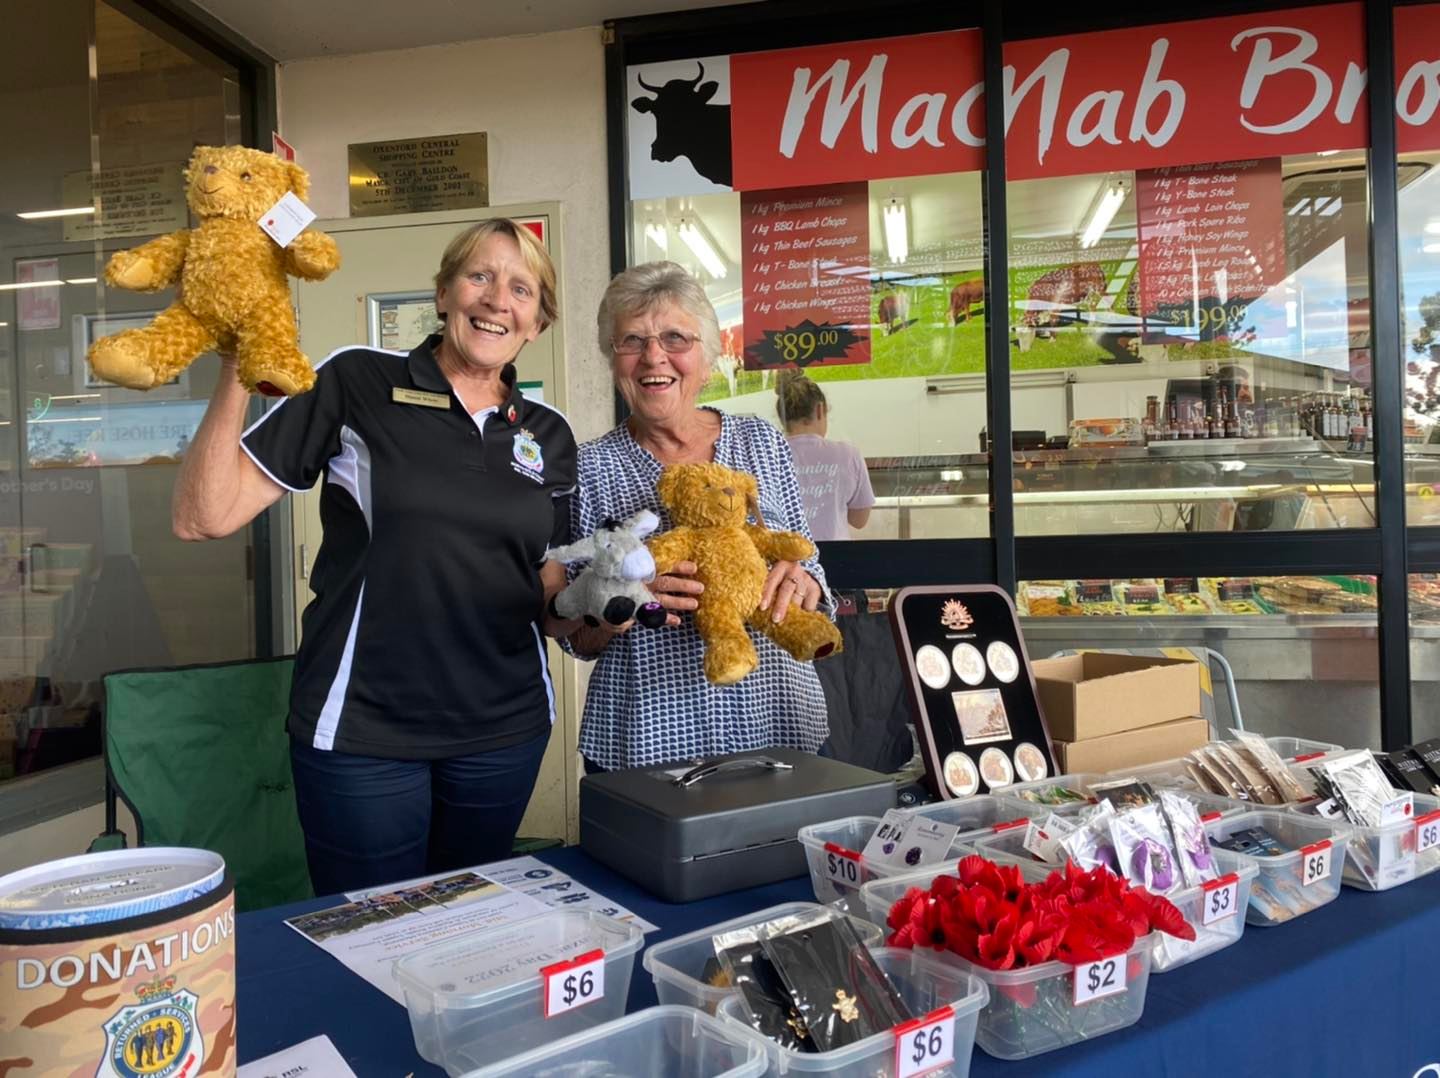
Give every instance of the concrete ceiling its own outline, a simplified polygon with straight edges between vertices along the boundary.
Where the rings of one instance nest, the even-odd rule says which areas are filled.
[[[477,39],[539,33],[598,25],[609,19],[720,6],[721,0],[472,0],[406,0],[401,4],[371,0],[309,0],[300,4],[275,0],[196,0],[201,7],[278,61],[426,46]]]

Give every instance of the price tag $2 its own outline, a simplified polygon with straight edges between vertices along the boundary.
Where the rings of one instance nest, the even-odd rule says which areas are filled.
[[[1202,885],[1202,925],[1207,926],[1235,915],[1238,911],[1239,877],[1234,873],[1230,873]]]
[[[1073,1004],[1078,1005],[1109,996],[1124,993],[1128,989],[1126,971],[1128,954],[1121,954],[1075,967]]]
[[[544,1014],[547,1019],[596,1001],[604,997],[605,956],[603,950],[594,950],[567,961],[542,968],[541,973],[543,986]]]
[[[831,882],[847,888],[858,888],[864,880],[860,854],[832,843],[826,843],[824,853],[825,861],[824,865],[825,875]]]
[[[1423,854],[1440,845],[1440,809],[1416,818],[1416,854]]]
[[[1330,875],[1331,870],[1332,846],[1330,840],[1324,840],[1301,848],[1302,857],[1300,865],[1302,886],[1308,887],[1326,880]]]
[[[950,1064],[954,1061],[954,1045],[955,1017],[952,1008],[945,1006],[927,1015],[895,1027],[895,1060],[894,1071],[897,1078],[914,1078]]]

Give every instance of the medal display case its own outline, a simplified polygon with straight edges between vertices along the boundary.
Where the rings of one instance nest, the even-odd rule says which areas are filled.
[[[895,594],[890,612],[929,786],[938,797],[947,800],[997,791],[1018,782],[1034,782],[1056,774],[1055,757],[1038,700],[1034,677],[1014,607],[1005,592],[993,585],[904,587]]]

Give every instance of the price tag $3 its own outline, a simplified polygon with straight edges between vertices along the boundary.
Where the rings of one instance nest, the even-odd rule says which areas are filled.
[[[1202,884],[1202,924],[1207,926],[1233,916],[1238,912],[1239,878],[1234,872]]]
[[[544,1014],[547,1019],[596,1001],[604,997],[604,978],[605,966],[603,950],[595,950],[566,961],[541,968]]]
[[[895,1027],[895,1078],[915,1078],[951,1064],[954,1060],[954,1044],[955,1018],[953,1010],[948,1005],[927,1015]]]

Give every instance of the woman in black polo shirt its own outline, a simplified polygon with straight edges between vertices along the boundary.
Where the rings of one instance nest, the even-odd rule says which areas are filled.
[[[236,380],[231,356],[180,470],[173,506],[174,530],[181,539],[199,540],[231,535],[288,491],[307,491],[322,474],[321,513],[325,536],[310,579],[314,598],[305,611],[288,724],[299,813],[315,890],[329,894],[508,857],[548,740],[555,709],[542,632],[545,603],[564,583],[563,567],[543,561],[547,546],[567,541],[577,447],[564,416],[516,390],[514,360],[557,316],[555,271],[546,250],[524,226],[495,218],[470,227],[447,246],[436,279],[436,305],[443,329],[408,354],[344,347],[319,364],[313,391],[278,403],[241,436],[247,397]]]

